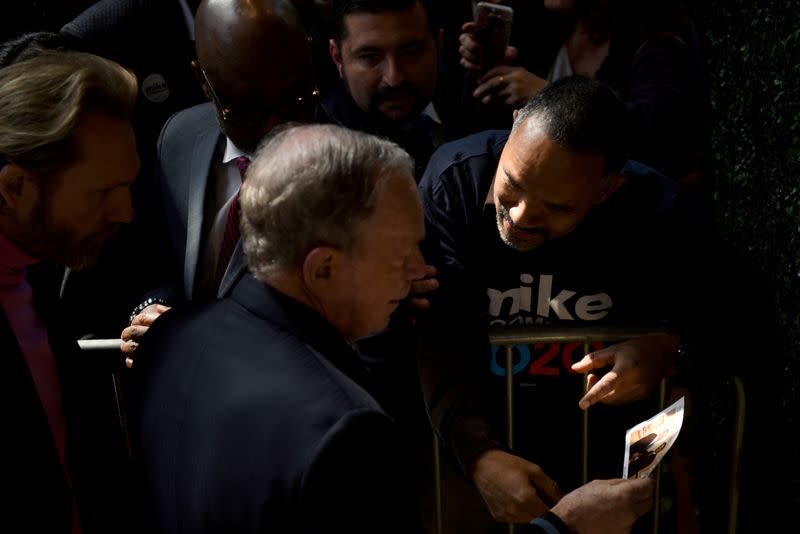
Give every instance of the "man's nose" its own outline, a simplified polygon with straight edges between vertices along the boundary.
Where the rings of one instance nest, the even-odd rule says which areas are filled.
[[[508,213],[514,225],[523,228],[533,228],[539,226],[543,218],[543,207],[540,202],[531,201],[527,199],[522,199],[514,206],[508,209]]]
[[[418,246],[415,251],[409,259],[406,266],[406,275],[408,280],[417,280],[423,278],[425,275],[425,260]]]
[[[398,87],[405,79],[402,71],[402,67],[400,63],[394,55],[388,55],[386,59],[383,71],[383,80],[385,84],[391,87]]]

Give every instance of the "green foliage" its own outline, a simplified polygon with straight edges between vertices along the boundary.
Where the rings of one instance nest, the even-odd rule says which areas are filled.
[[[800,12],[794,2],[726,0],[711,0],[706,18],[710,48],[708,57],[711,97],[712,168],[716,179],[715,203],[718,225],[726,238],[742,256],[750,268],[764,278],[767,286],[773,291],[781,362],[784,375],[783,392],[783,408],[787,431],[796,433],[800,419],[797,378],[800,373]],[[794,461],[791,491],[798,495],[798,467]],[[784,457],[787,468],[793,463]],[[796,442],[793,454],[798,455]]]

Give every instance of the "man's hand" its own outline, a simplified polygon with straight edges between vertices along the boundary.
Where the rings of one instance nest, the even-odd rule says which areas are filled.
[[[593,373],[588,374],[587,387],[588,391],[579,402],[579,407],[584,410],[598,401],[609,404],[618,404],[643,399],[665,377],[674,374],[674,360],[678,340],[676,336],[665,334],[659,334],[632,339],[589,354],[571,367],[576,372],[585,373],[611,365],[612,369],[600,379]]]
[[[558,516],[570,530],[583,534],[603,534],[628,533],[637,519],[651,508],[653,503],[654,480],[650,478],[626,480],[621,479],[607,480],[595,480],[578,488],[565,496],[552,508],[551,512]]]
[[[461,56],[460,63],[465,69],[477,72],[484,70],[484,54],[482,45],[475,37],[477,26],[474,22],[468,22],[462,25],[462,33],[459,37],[459,41],[460,45],[458,51]],[[516,47],[508,46],[505,53],[506,63],[512,63],[516,60],[518,53]]]
[[[436,290],[439,286],[438,280],[434,278],[436,274],[436,270],[434,266],[430,265],[424,265],[424,274],[422,278],[415,280],[412,284],[409,296],[409,304],[414,309],[421,310],[425,310],[430,307],[430,303],[426,295]]]
[[[171,308],[161,304],[153,304],[143,309],[132,321],[130,325],[122,331],[120,348],[122,352],[129,355],[126,359],[126,365],[128,368],[132,367],[133,361],[130,355],[133,354],[138,346],[138,341],[159,316]]]
[[[487,71],[479,80],[479,84],[473,93],[473,98],[480,99],[483,104],[497,103],[518,108],[523,107],[531,97],[540,91],[547,85],[547,81],[531,73],[522,67],[498,66]]]
[[[510,523],[526,523],[543,514],[561,498],[562,494],[556,483],[546,475],[539,466],[511,454],[496,449],[483,452],[474,463],[471,474],[472,478],[495,520]]]

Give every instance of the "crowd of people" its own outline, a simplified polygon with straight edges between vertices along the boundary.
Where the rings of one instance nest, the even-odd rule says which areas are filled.
[[[501,64],[488,64],[471,3],[424,0],[99,0],[57,32],[27,32],[0,45],[0,346],[10,372],[3,373],[3,413],[14,429],[4,471],[13,491],[4,504],[10,518],[36,532],[423,532],[418,501],[433,429],[443,442],[447,458],[499,523],[518,523],[520,532],[627,532],[653,506],[654,481],[620,479],[624,430],[649,415],[663,379],[689,385],[709,372],[721,347],[719,332],[736,324],[705,202],[702,46],[689,17],[670,2],[608,2],[597,0],[506,2],[514,11],[513,30]],[[662,324],[665,331],[581,353],[557,344],[527,348],[544,353],[515,376],[518,408],[529,414],[512,449],[505,440],[504,375],[488,338],[491,326]],[[582,410],[592,410],[594,433],[589,484],[580,479],[580,418]],[[76,339],[120,337],[120,352],[107,359],[80,354]],[[124,366],[127,428],[122,428],[108,370]],[[728,371],[737,372],[736,352],[728,351]]]

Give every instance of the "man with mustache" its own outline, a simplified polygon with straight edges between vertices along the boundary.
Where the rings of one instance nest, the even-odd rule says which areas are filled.
[[[619,404],[644,399],[663,378],[676,372],[677,335],[646,336],[583,355],[577,346],[519,346],[514,368],[517,420],[514,452],[504,444],[506,367],[502,351],[489,349],[488,326],[629,323],[702,319],[707,324],[707,308],[699,305],[697,295],[707,299],[714,288],[708,282],[693,201],[676,185],[646,166],[625,159],[625,109],[613,91],[589,78],[576,76],[557,81],[533,98],[518,114],[511,132],[483,132],[443,146],[433,156],[420,184],[427,225],[425,260],[436,268],[440,289],[431,295],[429,312],[418,321],[421,336],[420,373],[431,420],[464,471],[475,484],[496,520],[522,523],[544,512],[560,496],[549,477],[567,490],[580,484],[580,410],[596,403]],[[641,402],[622,408],[593,407],[591,420],[601,427],[591,431],[590,478],[606,478],[618,473],[623,451],[619,445],[625,429],[650,412]],[[581,374],[589,372],[589,392],[584,392]],[[604,376],[590,373],[605,366],[614,368]],[[695,267],[690,277],[684,263],[689,257]]]
[[[432,102],[437,86],[439,53],[442,35],[434,19],[429,3],[425,0],[338,0],[333,3],[334,37],[329,44],[330,54],[343,82],[323,98],[323,105],[331,119],[346,127],[386,137],[400,144],[415,160],[418,177],[437,143],[441,120]]]
[[[429,0],[335,0],[332,5],[334,38],[329,41],[330,54],[341,78],[341,83],[323,98],[322,104],[331,120],[351,129],[374,134],[394,141],[410,154],[415,164],[415,178],[419,179],[437,142],[439,116],[432,102],[437,86],[438,72],[437,65],[441,43],[441,32],[435,22]],[[410,331],[407,306],[403,306],[394,314],[388,329],[359,341],[360,354],[369,363],[376,378],[379,401],[408,435],[416,450],[419,488],[430,488],[428,461],[430,454],[430,431],[413,359],[407,356],[415,351],[415,339]],[[426,280],[427,287],[415,286],[414,294],[423,294],[436,284],[434,280]]]

